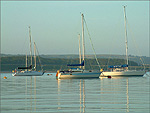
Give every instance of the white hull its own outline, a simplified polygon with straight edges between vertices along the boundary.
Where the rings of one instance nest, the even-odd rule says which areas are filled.
[[[74,72],[70,73],[72,72],[68,73],[63,73],[57,72],[56,77],[59,79],[75,79],[88,78],[99,78],[101,72]]]
[[[139,71],[133,70],[129,70],[127,71],[113,72],[107,72],[109,71],[103,72],[102,72],[100,76],[102,77],[103,76],[113,76],[111,77],[116,76],[120,77],[131,76],[143,76],[145,73],[145,71]]]
[[[22,72],[17,72],[11,75],[16,76],[41,76],[45,73],[44,72],[32,71],[26,71]]]

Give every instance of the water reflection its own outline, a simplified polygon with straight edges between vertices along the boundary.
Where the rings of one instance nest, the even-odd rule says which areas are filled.
[[[110,104],[115,107],[111,108],[112,109],[119,109],[115,106],[119,105],[117,106],[123,106],[120,108],[127,110],[124,112],[129,112],[129,79],[128,77],[122,78],[116,77],[111,78],[113,79],[101,78],[100,81],[101,79],[100,84],[100,90],[101,100],[102,104],[105,104],[106,100],[109,102],[106,104]],[[103,108],[103,110],[107,108],[101,107],[102,110]],[[111,99],[110,100],[105,99],[107,98]],[[106,95],[108,96],[110,97],[106,97]]]
[[[75,80],[77,82],[79,81],[78,85],[71,87],[72,88],[74,89],[71,89],[76,91],[75,93],[79,92],[78,93],[80,94],[73,94],[73,92],[67,91],[66,93],[66,90],[65,91],[64,93],[64,89],[68,89],[69,90],[71,90],[67,87],[63,87],[65,86],[69,86],[70,88],[70,83],[71,85],[73,81],[74,83],[74,80],[63,80],[59,79],[57,80],[58,86],[58,98],[57,96],[58,101],[57,105],[58,105],[57,109],[60,110],[64,111],[62,110],[67,109],[66,105],[65,104],[67,100],[69,105],[70,103],[70,105],[74,103],[77,104],[74,106],[70,106],[73,108],[75,107],[76,109],[76,106],[78,106],[78,101],[79,101],[80,109],[80,113],[85,113],[85,80],[83,79],[77,79],[77,81]],[[79,95],[79,97],[75,96],[77,95]],[[74,100],[76,99],[76,98],[80,100]],[[72,96],[70,95],[74,95],[74,96]],[[68,82],[69,84],[67,84]],[[75,101],[72,101],[73,100]],[[61,107],[62,106],[64,107]]]
[[[86,112],[84,111],[89,111],[89,112],[93,110],[97,111],[97,110],[105,112],[107,109],[111,109],[113,110],[118,109],[118,106],[120,106],[120,108],[126,110],[125,112],[129,112],[129,93],[128,89],[129,85],[128,78],[124,79],[124,82],[122,82],[122,79],[110,79],[106,78],[108,79],[97,79],[91,80],[87,79],[65,80],[57,80],[58,88],[58,95],[57,100],[58,98],[57,109],[58,109],[62,111],[68,110],[69,106],[71,110],[72,109],[79,109],[79,111],[77,112],[84,113]],[[75,102],[79,102],[79,108],[77,108],[78,104]],[[85,84],[85,80],[86,82],[88,84]],[[87,85],[87,88],[84,86]],[[86,107],[86,106],[90,106],[91,107]],[[79,95],[79,97],[76,96]],[[75,96],[70,96],[73,95]]]
[[[61,109],[60,104],[61,106],[60,101],[60,90],[61,92],[60,88],[60,84],[61,80],[57,80],[58,84],[58,98],[57,96],[58,100],[58,104],[56,105],[58,105],[57,109]]]
[[[26,109],[28,112],[28,107],[27,107],[28,105],[30,109],[30,113],[34,111],[36,111],[36,76],[34,76],[32,77],[33,76],[29,77],[26,77],[26,83],[25,81],[26,86],[25,93],[25,101]],[[34,79],[35,80],[32,80],[33,78],[34,77]],[[29,103],[30,100],[30,105]]]
[[[80,113],[82,112],[83,113],[85,112],[85,85],[84,80],[80,80]],[[82,96],[83,96],[83,97],[82,98]],[[83,101],[82,102],[82,100],[83,100]]]
[[[29,112],[55,112],[72,113],[70,112],[80,113],[84,113],[88,112],[92,113],[97,112],[97,113],[101,112],[103,113],[122,112],[126,113],[131,112],[141,112],[148,113],[149,106],[149,102],[148,100],[150,92],[149,91],[149,87],[150,79],[145,77],[141,78],[137,78],[131,77],[127,78],[115,78],[107,79],[109,78],[97,79],[84,79],[56,80],[56,78],[52,76],[48,76],[38,77],[34,76],[30,77],[11,77],[7,76],[7,79],[1,79],[1,107],[2,112]]]
[[[128,85],[128,77],[126,80],[127,85],[125,86],[127,86],[126,89],[127,101],[127,105],[126,103],[127,107],[127,112],[129,112],[129,98]]]
[[[34,107],[35,105],[34,110],[35,112],[36,110],[36,76],[34,76]]]

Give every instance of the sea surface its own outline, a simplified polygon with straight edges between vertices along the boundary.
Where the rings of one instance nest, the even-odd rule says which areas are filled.
[[[115,78],[81,79],[71,79],[57,80],[54,73],[46,73],[42,76],[28,76],[30,77],[24,76],[21,77],[17,76],[12,76],[11,73],[1,73],[1,113],[56,113],[54,112],[63,113],[129,113],[150,113],[150,75],[148,74],[141,77],[126,77],[118,78],[120,77]],[[5,76],[8,79],[4,79]]]

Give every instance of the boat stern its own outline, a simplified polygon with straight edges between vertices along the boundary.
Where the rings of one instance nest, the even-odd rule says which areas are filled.
[[[58,70],[56,74],[56,78],[59,79],[61,74],[59,70]]]
[[[16,73],[13,73],[12,76],[16,76]]]

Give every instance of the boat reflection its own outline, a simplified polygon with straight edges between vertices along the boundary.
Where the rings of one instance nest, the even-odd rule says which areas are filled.
[[[126,89],[127,101],[127,105],[126,103],[127,109],[126,107],[126,112],[129,112],[129,91],[128,86],[129,82],[128,84],[128,79],[127,77],[126,82],[127,83],[126,86],[127,86]]]
[[[84,113],[85,111],[85,85],[84,80],[81,81],[80,79],[80,113]],[[82,98],[82,96],[83,96],[83,97]]]
[[[67,83],[69,82],[69,87],[70,85],[70,81],[71,83],[73,82],[72,79],[68,80],[69,79],[65,80],[57,79],[58,87],[58,98],[57,96],[58,101],[57,105],[58,105],[57,109],[59,110],[63,110],[68,108],[65,106],[68,106],[64,104],[67,102],[69,102],[68,104],[70,105],[76,102],[73,102],[71,97],[67,97],[70,96],[70,94],[69,95],[66,93],[70,93],[73,94],[72,92],[66,92],[62,91],[64,90],[63,86],[68,85]],[[86,109],[85,102],[85,81],[84,79],[80,79],[80,80],[78,84],[80,84],[74,89],[78,88],[77,89],[79,92],[79,96],[77,97],[73,97],[78,99],[80,100],[75,100],[77,103],[75,104],[78,104],[79,101],[80,107],[80,113],[85,113],[85,107]],[[79,79],[75,79],[78,80],[79,80]],[[66,89],[68,88],[67,86]],[[64,94],[64,98],[63,96]]]
[[[104,102],[107,101],[108,101],[109,104],[112,104],[113,102],[114,105],[123,103],[127,103],[123,105],[127,106],[125,108],[127,113],[128,111],[129,113],[129,78],[127,77],[113,77],[110,79],[106,77],[100,77],[100,96],[101,94],[100,98],[102,106],[103,106]],[[110,95],[111,99],[110,97],[111,100],[106,99],[106,96],[104,95]],[[121,102],[120,102],[121,100],[119,100],[122,98],[126,98],[126,100],[122,100],[123,101]],[[102,110],[106,108],[104,107],[99,108],[102,109]],[[122,81],[124,78],[125,82],[122,82]],[[124,92],[125,90],[125,94],[124,96]],[[118,99],[119,97],[120,99]],[[119,94],[121,95],[118,95]],[[119,96],[116,96],[117,95]],[[127,97],[124,97],[125,96]]]
[[[30,108],[30,113],[31,112],[36,111],[36,76],[34,76],[34,81],[31,79],[33,79],[31,75],[31,77],[26,77],[26,84],[25,97],[25,101],[26,99],[25,104],[27,106],[31,106],[28,108],[29,107],[26,107],[26,111],[28,111],[29,109]],[[29,103],[30,100],[30,105]]]
[[[125,112],[130,112],[129,107],[129,82],[128,78],[123,78],[117,79],[119,78],[114,79],[105,78],[101,79],[97,79],[93,80],[89,79],[80,79],[72,80],[74,79],[66,80],[57,80],[58,86],[58,95],[57,100],[58,98],[57,109],[60,110],[62,112],[66,110],[74,109],[79,111],[74,111],[77,112],[84,113],[89,110],[90,109],[86,106],[90,106],[93,110],[105,112],[107,109],[111,109],[114,110],[119,108],[117,107],[123,108]],[[84,86],[86,85],[87,87]]]

